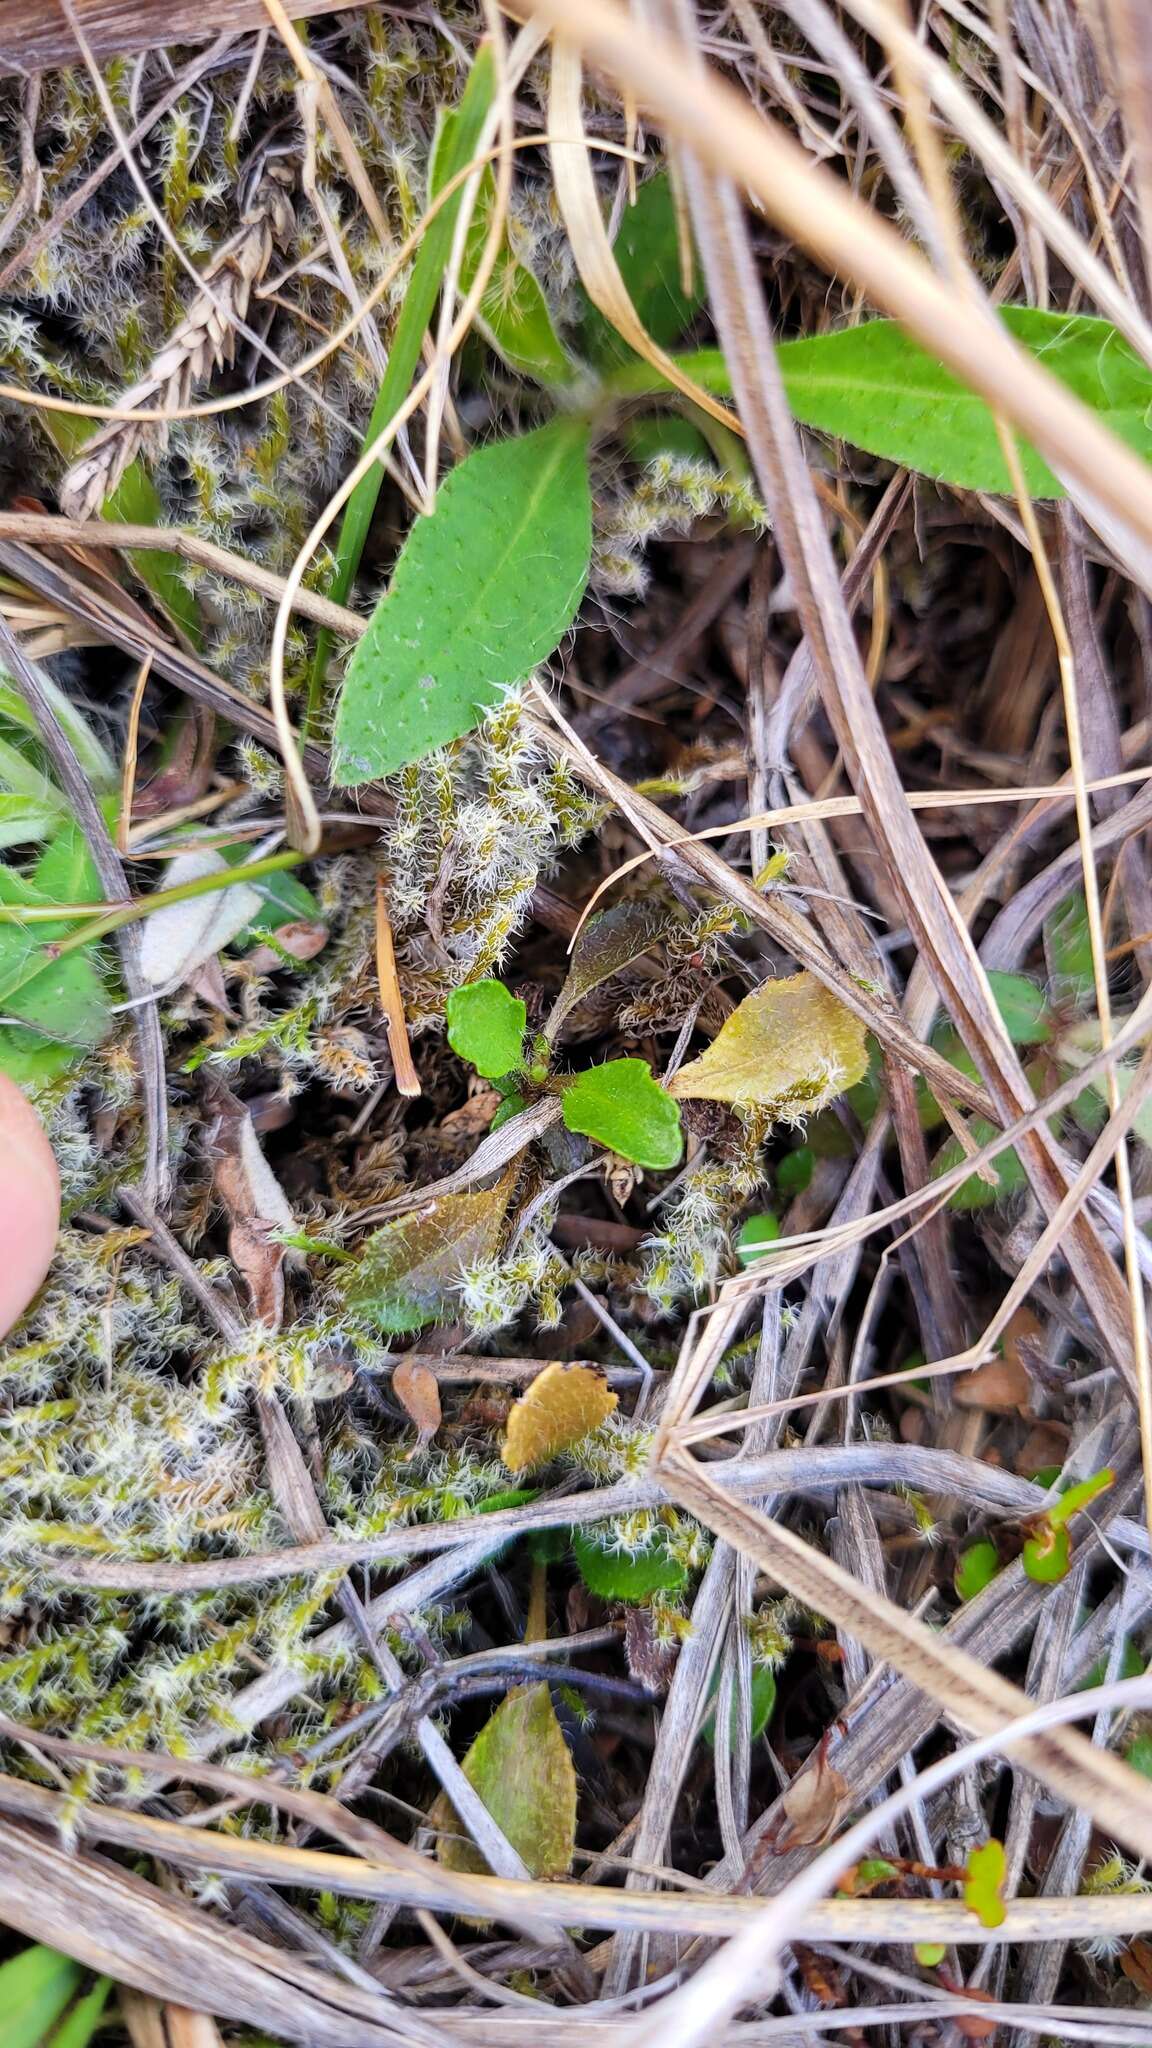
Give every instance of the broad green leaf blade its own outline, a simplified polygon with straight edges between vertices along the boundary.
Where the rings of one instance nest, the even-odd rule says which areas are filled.
[[[350,660],[337,713],[334,754],[336,782],[344,787],[388,774],[472,729],[483,714],[554,649],[574,618],[584,591],[591,551],[591,510],[587,465],[588,427],[582,420],[560,419],[530,434],[474,451],[442,485],[432,517],[417,519],[398,561],[393,580]]]
[[[636,1164],[658,1170],[678,1165],[683,1147],[679,1109],[667,1091],[654,1079],[645,1060],[627,1057],[587,1069],[565,1087],[562,1099],[563,1119],[568,1130],[588,1136]]]
[[[0,1967],[0,2023],[4,2048],[40,2048],[50,2028],[65,2010],[84,1976],[80,1964],[52,1949],[37,1945],[23,1950]]]
[[[516,997],[498,980],[490,978],[465,985],[451,992],[446,1003],[447,1033],[450,1046],[485,1078],[498,1078],[510,1072],[520,1059],[528,1012],[524,1001]]]
[[[738,1005],[705,1053],[678,1072],[668,1087],[677,1098],[697,1097],[745,1106],[760,1104],[784,1119],[801,1117],[819,1110],[863,1078],[868,1065],[865,1032],[860,1020],[809,972],[769,980]]]
[[[564,1877],[571,1866],[576,1837],[577,1795],[575,1771],[546,1683],[509,1692],[475,1740],[463,1761],[463,1773],[535,1879]],[[441,1800],[434,1809],[439,1826],[455,1830],[438,1838],[437,1857],[448,1869],[481,1874],[489,1867],[469,1839],[458,1839],[466,1833],[447,1801]]]
[[[1006,494],[1012,488],[988,407],[890,321],[872,321],[835,333],[785,342],[778,347],[780,366],[791,407],[801,423],[837,436],[868,452],[958,487]],[[999,314],[1012,335],[1142,457],[1152,461],[1152,374],[1107,320],[1007,306]],[[719,351],[705,349],[679,358],[684,370],[719,396],[731,396],[730,377]],[[1031,492],[1042,499],[1063,496],[1063,489],[1037,450],[1020,442],[1023,470]],[[610,388],[621,395],[655,389],[657,378],[649,366],[628,364],[610,378]]]
[[[668,347],[680,337],[705,297],[699,258],[694,261],[691,291],[683,290],[678,226],[670,176],[664,170],[640,185],[634,205],[626,207],[612,251],[641,323],[660,346]],[[588,307],[581,336],[589,359],[600,368],[635,359],[632,351],[596,308]]]
[[[53,958],[50,946],[75,928],[67,919],[23,926],[15,923],[0,924],[0,1013],[29,1027],[26,1031],[7,1023],[0,1031],[0,1069],[22,1084],[42,1080],[63,1071],[104,1036],[109,1022],[108,994],[88,948]],[[29,879],[10,866],[0,865],[0,903],[15,907],[98,901],[102,893],[79,828],[70,818],[47,845]]]
[[[518,1473],[546,1463],[558,1453],[581,1441],[617,1409],[618,1399],[600,1373],[585,1365],[556,1363],[546,1367],[530,1384],[509,1412],[502,1458],[509,1470]]]
[[[433,312],[450,253],[464,186],[460,186],[424,231],[405,290],[390,345],[388,361],[363,439],[365,448],[375,440],[407,396],[419,362],[424,336]],[[482,45],[474,61],[448,143],[443,152],[442,177],[445,184],[473,158],[493,96],[495,75],[491,49]],[[335,547],[335,569],[327,593],[337,602],[344,603],[359,567],[383,478],[383,468],[377,464],[353,491],[345,509]],[[309,714],[319,703],[332,636],[323,630],[318,638],[309,678]]]
[[[572,1546],[576,1562],[586,1587],[599,1598],[631,1604],[645,1604],[656,1592],[676,1592],[686,1584],[688,1576],[685,1567],[672,1557],[661,1543],[632,1553],[616,1549],[585,1529],[573,1529]]]
[[[495,350],[513,369],[547,386],[571,383],[575,369],[555,332],[545,295],[535,274],[514,252],[506,230],[478,310],[477,322]],[[495,193],[495,177],[490,167],[482,174],[468,231],[460,276],[461,291],[469,291],[476,275],[490,226]],[[460,154],[458,135],[463,114],[456,109],[441,117],[429,167],[429,194],[435,197],[453,174],[446,166],[458,166],[468,158]]]
[[[988,977],[1000,1014],[1012,1043],[1016,1046],[1029,1046],[1049,1041],[1052,1035],[1048,1000],[1044,992],[1025,976],[993,970]]]
[[[377,1328],[394,1335],[415,1330],[448,1313],[457,1303],[457,1290],[466,1266],[490,1256],[496,1249],[512,1189],[512,1178],[507,1176],[493,1188],[444,1196],[417,1212],[388,1223],[370,1236],[356,1261],[341,1274],[341,1287],[347,1306]]]

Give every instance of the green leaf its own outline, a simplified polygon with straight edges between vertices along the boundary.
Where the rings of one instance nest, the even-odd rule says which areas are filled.
[[[1067,1576],[1071,1560],[1071,1544],[1067,1527],[1045,1520],[1034,1535],[1028,1538],[1023,1547],[1022,1562],[1025,1573],[1033,1582],[1043,1584],[1059,1583]]]
[[[183,581],[181,556],[168,550],[136,549],[127,553],[135,572],[195,648],[201,646],[202,634],[196,599]],[[129,464],[115,489],[104,502],[101,516],[114,522],[161,528],[165,523],[164,510],[153,480],[140,460]],[[54,442],[70,463],[102,424],[73,414],[43,413],[43,424]]]
[[[454,1051],[471,1063],[482,1077],[493,1078],[508,1074],[520,1059],[527,1018],[526,1004],[496,979],[485,979],[459,987],[449,994],[446,1007],[448,1041]]]
[[[963,1890],[964,1903],[978,1918],[982,1926],[989,1929],[1001,1925],[1007,1916],[1002,1891],[1007,1872],[1005,1852],[1002,1843],[993,1838],[983,1845],[971,1851],[967,1860],[967,1875]]]
[[[372,444],[399,408],[410,389],[449,258],[463,191],[462,184],[423,231],[402,298],[384,373],[364,437],[363,448]],[[495,74],[491,48],[485,45],[478,52],[467,81],[450,140],[443,150],[442,175],[445,184],[473,158],[493,98]],[[360,563],[383,478],[383,468],[377,463],[354,489],[346,506],[335,545],[335,566],[327,594],[339,604],[346,600]],[[332,635],[321,630],[309,674],[308,714],[314,714],[321,699]]]
[[[1026,1186],[1026,1174],[1015,1149],[1008,1148],[998,1153],[994,1162],[997,1184],[991,1185],[975,1173],[959,1185],[948,1198],[948,1207],[961,1212],[974,1212],[994,1205]],[[959,1139],[949,1139],[937,1154],[933,1167],[933,1177],[939,1177],[961,1164],[965,1155]],[[975,1146],[982,1147],[997,1135],[996,1127],[985,1119],[974,1118],[968,1128]]]
[[[634,204],[626,207],[613,248],[617,265],[642,324],[660,346],[668,347],[679,338],[704,300],[704,287],[698,259],[694,262],[691,292],[685,292],[682,285],[678,223],[669,173],[662,171],[641,185]],[[633,352],[602,314],[590,306],[583,322],[582,339],[585,352],[598,367],[605,368],[635,359]]]
[[[775,1675],[767,1666],[757,1665],[752,1671],[750,1738],[754,1741],[762,1734],[774,1710],[777,1691]],[[736,1742],[739,1723],[738,1701],[734,1691],[731,1705],[730,1726],[730,1738],[732,1745]],[[703,1738],[712,1749],[715,1745],[715,1709],[706,1719],[702,1729]],[[719,1685],[719,1673],[716,1672],[710,1687],[710,1696],[715,1696]]]
[[[83,1997],[77,2001],[45,2043],[45,2048],[87,2048],[101,2024],[108,1999],[113,1987],[112,1978],[101,1976]]]
[[[246,951],[269,933],[274,933],[289,924],[321,922],[321,910],[317,897],[289,870],[280,870],[254,878],[248,885],[261,899],[261,905],[252,918],[228,943],[231,951]],[[243,866],[251,860],[252,848],[246,844],[237,844],[220,849],[224,860],[231,866]]]
[[[775,1170],[776,1185],[781,1195],[791,1198],[805,1192],[811,1183],[815,1162],[815,1154],[810,1146],[800,1146],[785,1155],[779,1162]]]
[[[573,1530],[572,1545],[576,1563],[587,1589],[601,1599],[636,1604],[646,1603],[656,1592],[676,1592],[688,1582],[687,1568],[671,1557],[662,1543],[631,1554],[613,1549],[581,1527]]]
[[[27,796],[0,791],[0,849],[41,840],[49,835],[60,822],[62,806],[50,801],[42,802]]]
[[[973,1599],[999,1574],[1000,1562],[995,1545],[990,1540],[981,1540],[967,1548],[959,1557],[954,1572],[954,1586],[959,1597],[965,1601]]]
[[[712,452],[704,436],[691,420],[672,412],[644,416],[620,422],[618,439],[632,460],[643,465],[668,457],[694,462],[709,463]]]
[[[993,971],[987,977],[1012,1044],[1026,1046],[1047,1042],[1052,1036],[1047,996],[1035,984],[1022,975]]]
[[[790,977],[770,977],[736,1007],[703,1055],[681,1068],[668,1085],[676,1098],[698,1097],[743,1106],[761,1104],[785,1120],[816,1112],[864,1078],[868,1065],[865,1031],[859,1019],[810,972],[802,972]]]
[[[50,1948],[38,1945],[26,1948],[0,1966],[0,2010],[4,2048],[40,2048],[48,2032],[66,2008],[82,1981],[83,1971],[75,1961]]]
[[[1144,1733],[1134,1737],[1124,1752],[1125,1761],[1134,1769],[1147,1778],[1152,1778],[1152,1734]]]
[[[1043,929],[1046,954],[1054,982],[1078,1005],[1094,991],[1094,975],[1091,941],[1085,894],[1082,889],[1076,889],[1045,920]]]
[[[639,901],[625,901],[591,918],[582,928],[575,942],[568,973],[543,1032],[547,1040],[553,1044],[568,1014],[597,987],[638,960],[668,929],[668,919]]]
[[[546,297],[533,271],[515,255],[506,228],[476,315],[477,323],[497,353],[515,370],[546,386],[571,383],[575,368],[555,333]],[[467,292],[475,279],[490,227],[496,188],[491,166],[482,173],[469,226],[460,274],[461,292]],[[454,110],[441,114],[429,165],[429,196],[435,197],[472,152],[461,152],[458,140],[464,111]]]
[[[563,1119],[567,1129],[590,1137],[629,1160],[652,1169],[672,1168],[680,1162],[683,1146],[679,1107],[653,1077],[646,1062],[635,1057],[611,1061],[587,1070],[565,1087],[562,1098]]]
[[[748,1217],[739,1229],[735,1248],[741,1258],[754,1258],[760,1250],[778,1241],[781,1235],[781,1225],[779,1217],[770,1211]]]
[[[946,1945],[938,1943],[916,1943],[914,1947],[915,1960],[924,1968],[934,1968],[944,1961],[947,1953]]]
[[[591,550],[591,509],[587,466],[588,426],[580,420],[562,418],[530,434],[474,451],[445,479],[432,516],[416,520],[400,556],[392,582],[349,662],[337,715],[335,738],[336,781],[345,786],[386,775],[472,729],[486,710],[552,652],[575,617],[586,582]]]
[[[105,1036],[110,1016],[107,990],[87,947],[53,959],[49,947],[74,929],[72,922],[61,918],[26,926],[10,923],[0,925],[0,1014],[20,1022],[0,1027],[0,1069],[22,1085],[44,1080],[64,1071]],[[0,865],[0,904],[48,907],[55,903],[99,901],[102,893],[78,826],[70,818],[49,842],[28,879],[10,866]]]
[[[1076,1512],[1080,1512],[1114,1484],[1115,1472],[1106,1468],[1082,1481],[1069,1485],[1046,1510],[1046,1520],[1054,1527],[1064,1526]]]
[[[553,1707],[548,1685],[543,1683],[510,1691],[478,1735],[463,1760],[462,1771],[535,1879],[560,1878],[570,1870],[575,1844],[577,1808],[576,1776],[569,1751]],[[441,1796],[432,1812],[437,1826],[456,1830],[437,1840],[437,1859],[451,1870],[475,1873],[486,1872],[488,1865],[466,1835],[448,1801]]]
[[[443,1196],[421,1210],[388,1223],[369,1237],[354,1265],[341,1271],[340,1283],[347,1305],[375,1327],[390,1334],[410,1332],[450,1312],[456,1305],[456,1292],[466,1266],[490,1256],[497,1246],[513,1183],[509,1175],[490,1189]]]
[[[843,439],[876,455],[962,488],[1008,494],[1011,484],[988,407],[890,321],[873,321],[834,333],[782,343],[777,354],[788,397],[796,417],[803,423]],[[1107,320],[1016,306],[999,309],[1008,331],[1143,458],[1152,460],[1152,374]],[[706,349],[680,357],[681,367],[717,395],[731,396],[730,378],[720,352]],[[1036,497],[1060,497],[1063,489],[1036,449],[1019,443],[1026,483]],[[648,365],[627,365],[610,379],[612,391],[621,394],[650,391],[659,380]]]
[[[527,1107],[526,1098],[516,1090],[502,1100],[494,1114],[489,1129],[491,1133],[496,1131]]]

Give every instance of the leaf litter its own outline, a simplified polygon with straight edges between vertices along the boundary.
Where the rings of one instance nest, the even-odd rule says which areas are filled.
[[[485,39],[481,11],[343,9],[134,60],[101,50],[147,206],[84,66],[0,79],[0,335],[10,440],[0,521],[0,614],[22,657],[0,684],[0,1069],[34,1095],[61,1160],[66,1220],[46,1289],[4,1347],[3,1858],[13,1971],[57,2041],[484,2040],[525,2023],[593,2038],[607,2009],[652,2040],[741,2042],[768,2025],[958,2033],[1146,2038],[1151,1580],[1141,1487],[1149,1076],[1140,1029],[1150,953],[1144,612],[1152,500],[1105,430],[1148,463],[1152,343],[1138,294],[1148,127],[1118,5],[1109,43],[1087,8],[1011,6],[992,43],[928,10],[913,52],[870,1],[754,10],[699,23],[709,65],[795,138],[786,179],[702,73],[688,157],[658,52],[669,9],[583,80],[571,46]],[[959,246],[1001,309],[991,326],[953,283],[905,289],[918,245]],[[1027,1705],[1068,1697],[1094,1730],[1011,1736]],[[799,442],[774,408],[759,290],[767,287]],[[1036,504],[1021,506],[988,398],[991,363]],[[896,1787],[903,1807],[837,1871],[822,1864]],[[751,244],[715,181],[724,166],[765,210]],[[499,160],[504,118],[553,142]],[[830,275],[804,248],[845,222]],[[268,605],[295,591],[281,658]],[[333,490],[377,441],[362,478],[330,516]],[[475,312],[451,359],[443,345],[464,296]],[[956,178],[930,178],[935,121]],[[163,419],[97,417],[158,400]],[[306,773],[319,837],[299,831]]]

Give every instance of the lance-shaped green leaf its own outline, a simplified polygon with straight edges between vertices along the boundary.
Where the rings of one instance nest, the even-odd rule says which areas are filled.
[[[667,348],[681,336],[705,297],[699,260],[694,259],[689,290],[684,285],[679,226],[670,177],[665,170],[641,184],[634,203],[625,208],[612,250],[629,295],[642,323],[657,344]],[[599,311],[589,306],[583,325],[582,340],[589,358],[602,368],[634,358],[633,352]]]
[[[25,1948],[0,1966],[0,2010],[5,2048],[41,2048],[52,2026],[66,2008],[84,1978],[80,1964],[50,1948],[36,1945]]]
[[[468,1265],[491,1256],[497,1247],[515,1176],[510,1173],[492,1188],[442,1196],[410,1214],[391,1221],[370,1236],[354,1264],[344,1269],[339,1281],[348,1306],[379,1329],[394,1335],[415,1330],[450,1312],[457,1303],[457,1288]]]
[[[800,421],[877,455],[958,487],[1007,494],[1012,487],[989,407],[891,321],[871,321],[833,333],[784,342],[777,354],[791,408]],[[1152,461],[1152,373],[1109,322],[1089,315],[1069,315],[1025,307],[1004,307],[999,315],[1012,336],[1140,455]],[[702,350],[678,358],[683,369],[719,396],[731,396],[729,372],[718,350]],[[1043,499],[1064,495],[1062,487],[1038,451],[1022,440],[1019,445],[1025,478],[1032,494]],[[610,377],[611,390],[621,395],[653,390],[659,380],[648,365],[629,363]]]
[[[477,312],[477,323],[497,353],[515,370],[546,386],[570,383],[575,369],[557,336],[542,287],[531,269],[516,255],[506,227]],[[494,174],[490,166],[482,174],[467,234],[459,278],[461,292],[469,291],[475,278],[489,233],[496,190]],[[463,110],[452,110],[441,116],[429,166],[429,193],[434,198],[468,156],[461,153],[459,140]]]
[[[585,587],[591,551],[591,511],[587,464],[588,428],[583,421],[562,418],[532,433],[476,450],[449,475],[439,492],[433,515],[415,521],[390,583],[349,663],[338,710],[335,734],[336,779],[343,787],[388,774],[472,729],[486,710],[554,650],[574,618]]]

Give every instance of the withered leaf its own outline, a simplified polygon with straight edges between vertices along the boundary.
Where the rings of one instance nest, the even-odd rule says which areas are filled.
[[[392,1390],[417,1428],[419,1446],[434,1437],[441,1423],[441,1403],[437,1376],[429,1366],[403,1357],[394,1368],[391,1382]]]
[[[206,1075],[205,1090],[214,1115],[207,1136],[215,1189],[229,1217],[229,1253],[246,1284],[254,1317],[276,1329],[283,1311],[283,1270],[286,1248],[275,1240],[275,1233],[295,1229],[293,1212],[259,1145],[248,1109],[214,1073]]]
[[[602,983],[622,971],[647,952],[667,928],[668,920],[649,905],[627,900],[590,919],[576,939],[568,974],[543,1031],[550,1042],[554,1042],[569,1013]]]
[[[829,1839],[853,1803],[851,1787],[845,1777],[828,1760],[823,1740],[813,1757],[792,1780],[781,1798],[786,1821],[775,1837],[774,1846],[778,1852],[804,1846],[819,1846]]]
[[[510,1411],[502,1454],[505,1465],[516,1473],[544,1463],[597,1428],[617,1407],[617,1398],[599,1373],[587,1366],[555,1364],[550,1365],[535,1378]]]
[[[575,1845],[577,1801],[576,1778],[572,1760],[553,1707],[548,1686],[542,1683],[510,1691],[476,1738],[463,1761],[462,1771],[535,1879],[563,1877],[570,1870]],[[452,1832],[439,1835],[437,1859],[451,1870],[471,1874],[486,1873],[488,1865],[468,1836],[447,1799],[441,1796],[432,1810],[435,1824]]]
[[[704,1054],[684,1067],[667,1085],[669,1094],[681,1098],[698,1097],[741,1105],[763,1105],[784,1118],[801,1117],[819,1110],[863,1078],[867,1070],[865,1032],[861,1021],[812,975],[804,971],[792,977],[772,979],[742,1001]]]
[[[354,1265],[344,1269],[343,1286],[347,1304],[386,1333],[411,1332],[451,1312],[455,1304],[455,1291],[467,1266],[491,1255],[496,1249],[514,1184],[515,1169],[490,1188],[441,1196],[422,1208],[388,1223],[369,1237]]]
[[[253,886],[240,879],[236,884],[211,893],[162,906],[144,919],[140,943],[140,965],[144,978],[154,990],[178,986],[233,940],[259,911],[263,899]],[[163,887],[171,888],[229,871],[229,864],[213,850],[183,853],[168,864]]]

